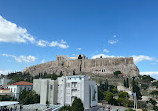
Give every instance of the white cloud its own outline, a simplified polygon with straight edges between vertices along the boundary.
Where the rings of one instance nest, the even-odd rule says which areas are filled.
[[[0,75],[3,74],[5,75],[9,73],[7,72],[12,72],[9,70],[0,70]]]
[[[78,48],[75,50],[82,50],[82,48]]]
[[[27,29],[21,27],[16,25],[16,24],[9,21],[5,19],[1,16],[0,17],[0,42],[16,43],[25,43],[30,42],[34,44],[37,44],[37,46],[46,47],[46,46],[55,47],[59,47],[65,49],[69,47],[69,46],[66,41],[62,40],[60,42],[54,41],[53,40],[50,44],[48,41],[44,40],[35,40],[35,39],[32,35],[28,33]]]
[[[77,54],[72,54],[74,56]]]
[[[49,44],[50,47],[59,47],[65,49],[69,47],[69,46],[65,41],[61,40],[60,42],[56,41],[53,41],[50,43]]]
[[[134,63],[136,63],[136,64],[143,61],[153,61],[157,62],[157,59],[153,57],[142,55],[133,55],[135,56],[131,56],[129,57],[133,57]],[[114,55],[110,56],[112,55],[100,54],[96,54],[98,55],[94,55],[93,54],[92,59],[99,58],[100,58],[101,55],[103,57],[101,58],[114,57],[125,57],[123,56],[112,56]]]
[[[140,72],[141,75],[149,75],[155,79],[157,79],[158,81],[158,71],[153,71],[155,72]]]
[[[27,43],[25,42],[29,41],[33,43],[35,40],[33,36],[28,33],[26,29],[18,26],[16,24],[9,21],[8,21],[1,16],[0,17],[0,42],[10,42],[15,43],[13,42],[23,43]]]
[[[39,40],[37,43],[38,46],[45,47],[47,46],[52,47],[59,47],[65,49],[69,47],[69,46],[66,41],[62,40],[60,42],[56,41],[52,41],[50,44],[48,41],[43,40]]]
[[[138,63],[144,61],[154,61],[156,59],[154,58],[149,56],[141,55],[137,55],[139,56],[133,55],[135,56],[132,56],[134,60],[135,63]]]
[[[134,61],[135,64],[136,62],[136,64],[143,61],[157,61],[157,59],[156,58],[143,55],[138,55],[136,56],[136,55],[130,57],[133,57]],[[96,54],[98,55],[94,55],[93,54],[92,59],[99,58],[100,58],[101,55],[102,57],[103,58],[116,57],[125,57],[123,56],[116,56],[112,55],[100,54]]]
[[[112,58],[117,56],[111,56],[103,54],[97,54],[99,55],[94,55],[90,58],[94,59],[99,58],[102,56],[102,58]]]
[[[104,49],[103,52],[109,53],[110,51],[106,49]]]
[[[14,55],[4,54],[1,55],[3,56],[10,57],[14,58],[17,62],[23,63],[22,62],[28,63],[32,63],[35,62],[37,58],[34,56],[28,55],[30,56],[23,56],[23,55],[18,57]]]
[[[157,63],[150,63],[153,65],[157,65]]]
[[[38,46],[45,47],[48,45],[48,41],[43,40],[39,40],[37,43]]]
[[[141,75],[158,75],[158,71],[156,72],[140,72]]]
[[[114,35],[112,36],[115,38],[118,36]]]
[[[62,45],[63,44],[66,44],[67,42],[63,40],[61,40]]]
[[[109,40],[108,43],[113,45],[114,44],[118,43],[118,40]]]
[[[45,63],[45,62],[44,58],[41,62],[41,63]]]

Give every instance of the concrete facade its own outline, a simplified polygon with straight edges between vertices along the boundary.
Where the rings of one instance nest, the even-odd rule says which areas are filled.
[[[83,75],[77,75],[73,76],[66,76],[65,78],[65,76],[58,78],[58,92],[61,92],[59,93],[58,94],[58,103],[62,105],[72,105],[73,102],[75,98],[76,97],[81,99],[84,105],[84,108],[89,108],[95,106],[97,106],[98,100],[98,93],[97,86],[95,81],[91,81],[87,76]]]
[[[49,101],[50,104],[57,104],[57,81],[56,81],[49,79],[34,79],[33,82],[33,90],[37,92],[36,93],[40,95],[40,104],[46,104],[46,101]]]
[[[89,77],[84,75],[76,75],[72,76],[66,76],[58,77],[58,79],[57,80],[45,79],[34,79],[33,84],[33,90],[35,90],[38,95],[39,93],[40,97],[40,104],[46,104],[47,99],[48,100],[50,104],[60,104],[64,106],[65,105],[72,105],[73,102],[75,98],[76,97],[81,99],[83,103],[85,109],[95,106],[97,106],[98,100],[98,92],[96,82],[89,79]]]
[[[23,70],[24,74],[28,72],[33,75],[37,75],[40,73],[48,72],[46,73],[50,74],[54,73],[53,72],[59,75],[61,71],[65,75],[72,75],[74,71],[76,74],[81,73],[92,73],[98,75],[102,75],[113,74],[113,72],[118,71],[120,71],[125,74],[131,77],[140,75],[139,74],[139,70],[133,61],[133,57],[123,58],[124,57],[114,58],[102,58],[102,57],[95,59],[88,59],[83,55],[79,55],[76,57],[70,57],[62,55],[57,55],[56,57],[56,61],[53,61],[37,65],[28,67]]]

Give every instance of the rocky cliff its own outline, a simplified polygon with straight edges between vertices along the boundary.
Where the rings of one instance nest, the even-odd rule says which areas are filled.
[[[43,73],[45,72],[49,74],[52,74],[53,72],[57,74],[60,74],[61,71],[64,75],[72,75],[74,71],[76,74],[83,73],[90,73],[98,75],[105,75],[114,74],[112,73],[116,71],[120,71],[124,74],[130,77],[137,76],[139,75],[139,70],[135,64],[134,65],[133,59],[132,57],[124,58],[105,58],[89,59],[85,59],[87,58],[83,55],[79,55],[78,57],[72,58],[65,56],[56,56],[56,61],[53,61],[45,63],[39,64],[40,65],[31,66],[27,68],[25,68],[23,72],[27,73],[28,72],[32,75],[38,75],[39,73]]]

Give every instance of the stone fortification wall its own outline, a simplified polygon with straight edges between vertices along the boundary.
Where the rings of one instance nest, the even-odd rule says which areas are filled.
[[[24,72],[26,73],[28,72],[33,75],[37,75],[40,73],[48,72],[46,73],[51,74],[53,73],[60,74],[61,70],[64,75],[72,75],[74,71],[76,74],[79,73],[83,72],[86,73],[91,73],[103,75],[109,74],[113,74],[114,71],[118,71],[118,70],[127,75],[133,77],[131,76],[136,76],[139,74],[139,70],[135,64],[134,65],[133,59],[132,57],[126,58],[106,58],[88,59],[73,59],[71,60],[67,59],[57,56],[57,60],[33,66],[31,66],[25,69]]]

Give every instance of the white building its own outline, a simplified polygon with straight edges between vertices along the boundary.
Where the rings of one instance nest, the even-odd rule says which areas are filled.
[[[83,103],[84,107],[85,108],[89,108],[97,105],[98,101],[98,93],[97,86],[95,81],[91,81],[87,76],[83,75],[77,75],[73,76],[69,76],[63,77],[65,76],[58,78],[58,92],[61,92],[59,93],[58,94],[58,103],[64,105],[71,105],[73,102],[75,98],[76,97],[81,99]]]
[[[33,90],[35,90],[38,95],[39,93],[40,97],[40,104],[46,104],[46,101],[49,101],[50,104],[57,104],[57,91],[58,87],[57,85],[57,81],[56,81],[49,79],[34,79],[33,82]]]
[[[7,83],[11,81],[12,80],[5,78],[0,78],[0,86],[3,86],[9,84]]]
[[[34,79],[33,86],[33,90],[35,90],[39,95],[40,93],[40,103],[42,104],[46,104],[47,99],[48,100],[50,104],[60,104],[64,106],[65,105],[72,105],[73,102],[75,98],[76,97],[81,99],[83,103],[85,109],[87,109],[94,106],[97,106],[98,100],[98,92],[96,82],[89,79],[90,78],[84,75],[75,75],[73,76],[64,76],[60,77],[56,80],[44,79]]]
[[[33,83],[22,81],[14,83],[13,84],[9,84],[8,87],[10,90],[11,93],[12,91],[14,98],[19,99],[20,92],[25,89],[27,90],[25,91],[29,91],[32,90],[33,86]]]

